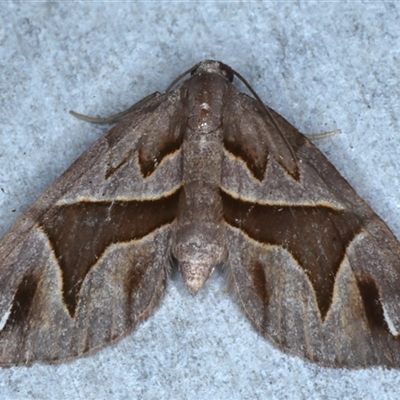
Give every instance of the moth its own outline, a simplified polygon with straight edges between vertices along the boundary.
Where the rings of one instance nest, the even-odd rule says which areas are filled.
[[[201,289],[216,266],[223,265],[229,272],[229,282],[243,311],[258,332],[283,351],[329,367],[400,366],[400,245],[389,229],[309,140],[277,113],[263,104],[253,90],[253,98],[241,92],[232,84],[234,75],[247,82],[227,65],[216,61],[203,61],[186,72],[192,75],[177,87],[181,75],[164,94],[155,92],[130,109],[125,118],[83,154],[20,218],[0,242],[0,362],[2,366],[71,360],[99,349],[120,339],[154,311],[165,290],[170,262],[177,264],[189,293],[196,293]]]

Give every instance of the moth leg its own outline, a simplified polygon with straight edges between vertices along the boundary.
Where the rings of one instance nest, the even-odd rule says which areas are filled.
[[[318,134],[304,134],[307,138],[311,140],[315,140],[324,139],[341,133],[341,131],[340,129],[336,129],[336,130],[325,132]]]

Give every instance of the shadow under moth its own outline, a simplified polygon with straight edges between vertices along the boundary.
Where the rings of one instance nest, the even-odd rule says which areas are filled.
[[[247,84],[239,74],[220,62],[204,61],[190,69],[191,77],[175,88],[180,76],[164,94],[154,93],[132,107],[124,119],[91,147],[24,213],[0,242],[0,365],[7,366],[36,362],[60,362],[73,359],[117,341],[153,312],[164,293],[170,262],[178,265],[187,288],[193,294],[200,290],[215,267],[221,265],[228,269],[230,283],[245,314],[260,334],[284,351],[328,367],[400,366],[400,245],[389,229],[309,140],[277,113],[264,105],[253,91],[254,98],[242,93],[231,83],[235,74]]]

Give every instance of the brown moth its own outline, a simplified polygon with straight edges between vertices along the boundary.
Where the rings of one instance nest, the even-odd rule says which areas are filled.
[[[153,312],[164,292],[171,259],[178,264],[186,286],[192,294],[200,290],[215,267],[222,264],[228,269],[232,287],[245,314],[258,331],[280,349],[328,367],[400,366],[400,245],[389,229],[309,140],[277,113],[265,106],[253,92],[255,99],[239,92],[231,82],[236,71],[219,62],[206,60],[190,69],[191,77],[175,89],[150,95],[132,108],[126,118],[96,143],[69,168],[15,224],[0,242],[0,364],[4,366],[70,360],[119,340]]]

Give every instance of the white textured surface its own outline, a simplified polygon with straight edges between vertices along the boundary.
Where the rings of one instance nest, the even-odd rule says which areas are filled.
[[[200,60],[211,58],[220,60],[236,69],[252,84],[262,99],[304,132],[318,133],[340,128],[343,134],[316,143],[336,167],[400,237],[400,140],[399,113],[400,7],[398,3],[362,2],[210,2],[199,4],[189,2],[91,3],[67,2],[59,3],[1,2],[0,15],[0,237],[15,220],[107,127],[90,125],[72,118],[68,113],[69,108],[90,115],[109,115],[124,109],[151,92],[165,89],[177,75]],[[283,354],[257,335],[225,290],[222,276],[215,275],[195,298],[183,288],[179,275],[173,278],[159,310],[125,340],[90,357],[59,366],[34,365],[30,368],[0,369],[0,398],[42,399],[65,398],[216,399],[343,399],[396,399],[400,397],[400,372],[377,369],[354,371],[325,369]]]

